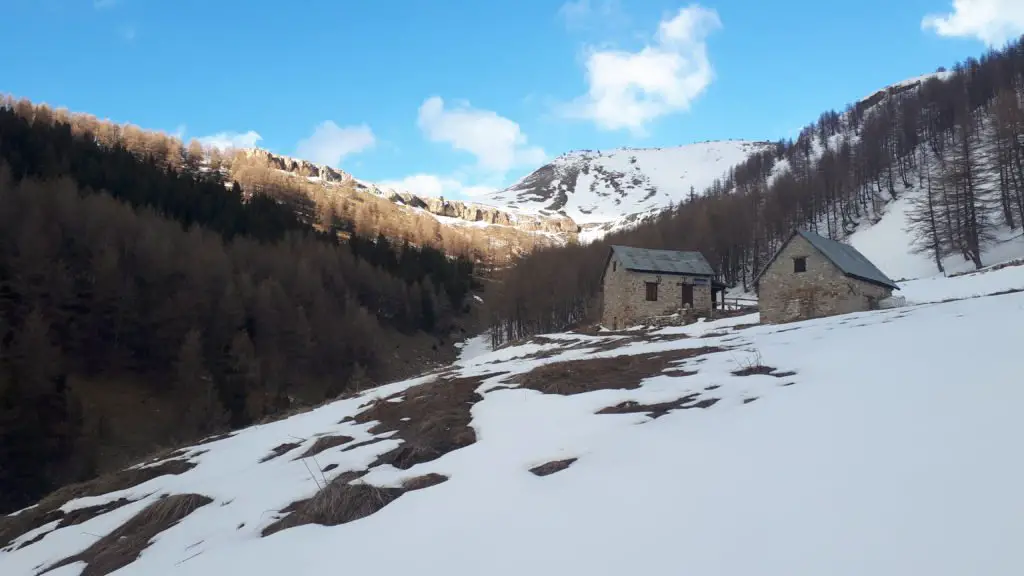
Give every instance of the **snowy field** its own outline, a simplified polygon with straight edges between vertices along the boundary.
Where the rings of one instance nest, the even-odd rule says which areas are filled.
[[[125,563],[117,575],[314,575],[333,574],[560,575],[686,574],[718,575],[1024,575],[1024,464],[1016,457],[1024,430],[1019,358],[1024,292],[848,315],[779,326],[758,326],[756,315],[653,331],[545,335],[518,346],[489,351],[483,339],[466,344],[459,362],[449,368],[189,448],[147,467],[176,463],[181,469],[120,490],[40,503],[0,522],[0,575],[48,574],[65,576]],[[976,275],[990,293],[1012,282],[1019,266]],[[932,298],[940,300],[969,292],[954,278],[934,281]],[[198,502],[141,515],[147,506],[176,502],[175,495],[194,494]],[[319,509],[288,506],[313,496]]]

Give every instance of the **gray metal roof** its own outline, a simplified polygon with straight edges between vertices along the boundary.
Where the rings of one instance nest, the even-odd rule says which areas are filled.
[[[826,238],[815,233],[800,229],[795,229],[793,236],[799,234],[828,259],[846,275],[865,281],[890,287],[894,289],[899,289],[898,285],[881,271],[860,252],[850,245]],[[763,273],[774,260],[774,256],[760,273]],[[777,253],[784,249],[787,241]],[[762,274],[758,274],[757,281]]]
[[[618,262],[628,270],[634,271],[686,275],[714,276],[715,272],[703,255],[699,252],[648,249],[614,245],[610,247]]]

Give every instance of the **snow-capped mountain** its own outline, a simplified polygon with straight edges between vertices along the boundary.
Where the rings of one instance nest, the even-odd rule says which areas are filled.
[[[665,148],[623,148],[604,151],[575,151],[561,155],[506,189],[484,197],[482,202],[525,214],[562,215],[571,218],[585,230],[633,219],[640,215],[658,211],[683,200],[691,194],[701,194],[732,167],[741,163],[751,155],[769,148],[770,143],[737,140],[705,142]]]

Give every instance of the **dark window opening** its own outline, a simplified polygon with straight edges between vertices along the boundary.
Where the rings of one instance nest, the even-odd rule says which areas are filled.
[[[684,283],[682,286],[681,303],[684,308],[688,306],[692,308],[694,305],[694,289],[693,285]]]
[[[806,257],[797,257],[793,259],[794,265],[794,273],[801,273],[806,272]]]
[[[646,282],[646,301],[657,301],[658,297],[658,284],[655,282]]]
[[[617,262],[614,262],[613,260],[613,272],[617,271]]]

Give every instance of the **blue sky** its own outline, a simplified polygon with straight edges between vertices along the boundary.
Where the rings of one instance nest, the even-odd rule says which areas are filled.
[[[1024,3],[1017,0],[796,0],[781,3],[750,0],[703,0],[698,4],[658,0],[373,0],[310,0],[289,4],[257,0],[6,0],[0,31],[9,52],[0,73],[0,91],[210,143],[250,144],[338,166],[366,180],[399,184],[423,193],[468,196],[509,184],[551,158],[571,149],[675,145],[712,139],[775,139],[792,135],[827,109],[839,108],[886,85],[952,64],[1024,32]]]

